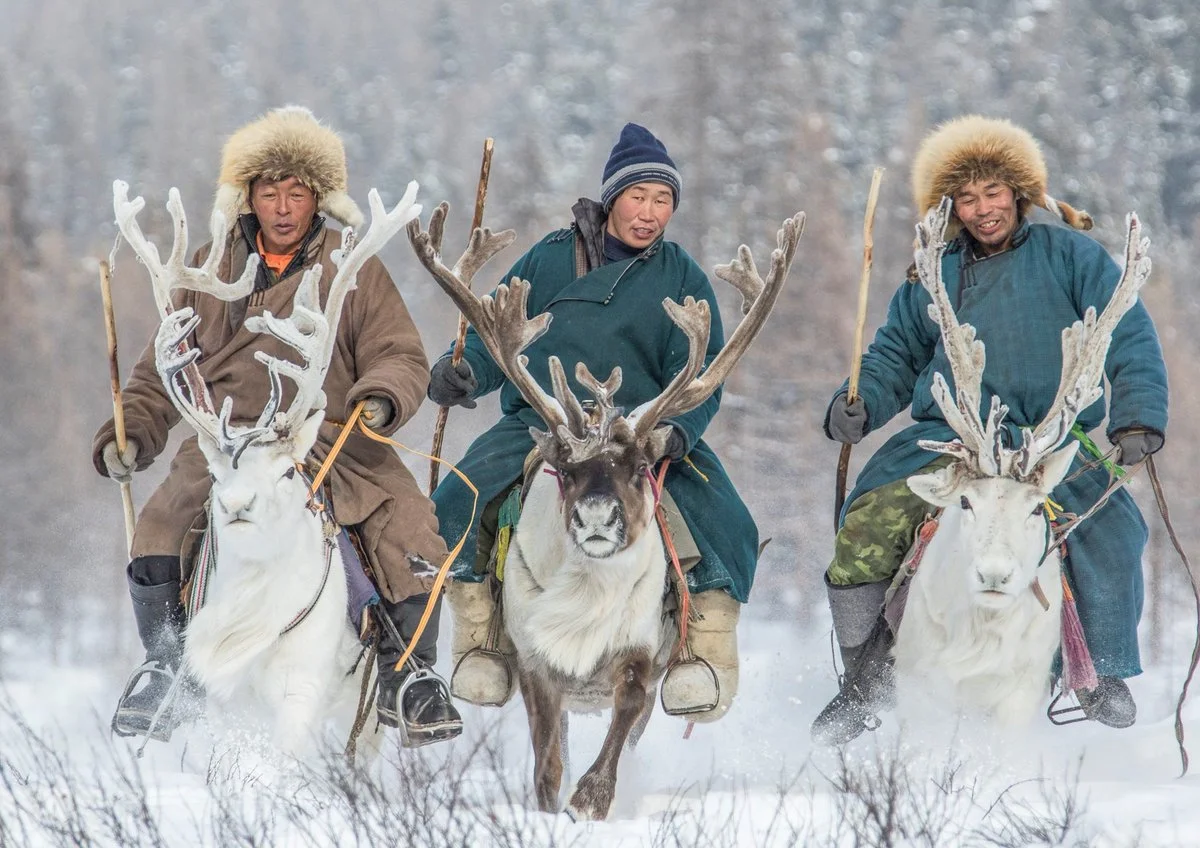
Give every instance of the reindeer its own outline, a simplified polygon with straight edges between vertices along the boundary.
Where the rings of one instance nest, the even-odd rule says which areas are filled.
[[[1099,319],[1094,308],[1062,333],[1063,368],[1055,400],[1037,428],[1023,430],[1021,444],[1011,449],[1004,444],[1001,423],[1008,409],[994,396],[985,422],[980,416],[985,351],[972,326],[958,323],[941,276],[944,231],[952,207],[948,197],[917,226],[916,262],[922,284],[934,299],[928,313],[939,326],[956,387],[954,398],[942,374],[935,374],[932,394],[958,439],[950,442],[920,441],[922,447],[954,458],[944,469],[908,477],[909,488],[941,511],[937,527],[911,579],[893,651],[900,696],[909,701],[933,679],[949,683],[955,702],[1014,727],[1030,720],[1049,693],[1051,663],[1060,644],[1063,595],[1059,543],[1046,511],[1046,499],[1068,471],[1080,443],[1074,440],[1063,447],[1078,414],[1101,396],[1103,370],[1114,327],[1135,302],[1151,268],[1136,216],[1130,215],[1123,275]]]
[[[371,226],[359,242],[347,227],[324,309],[320,305],[321,266],[311,267],[301,280],[289,318],[268,313],[245,320],[247,329],[274,337],[298,352],[298,363],[259,352],[255,356],[269,371],[272,394],[255,423],[249,427],[231,422],[233,398],[226,396],[219,414],[196,364],[201,352],[186,343],[200,321],[191,308],[173,309],[172,291],[189,288],[228,301],[247,296],[253,285],[259,257],[251,256],[241,279],[229,285],[219,280],[215,268],[224,252],[226,225],[219,211],[211,219],[213,246],[202,268],[186,268],[187,224],[178,190],[171,188],[168,205],[175,229],[173,249],[165,266],[135,220],[145,201],[127,199],[128,185],[114,182],[114,208],[119,229],[149,272],[162,321],[154,342],[157,368],[172,403],[195,430],[213,479],[208,531],[217,554],[202,607],[193,610],[185,631],[185,668],[217,706],[256,701],[271,718],[272,741],[285,753],[297,754],[336,707],[358,695],[359,683],[350,673],[363,653],[347,614],[347,588],[336,523],[312,491],[302,469],[324,417],[326,401],[322,386],[331,359],[343,303],[364,263],[418,212],[415,181],[391,213],[386,211],[375,189],[370,192]],[[283,409],[283,379],[295,383],[295,399]]]
[[[612,707],[611,721],[600,754],[579,780],[566,810],[574,819],[605,819],[613,799],[618,761],[624,744],[635,742],[651,712],[656,685],[671,662],[680,638],[676,623],[663,604],[668,575],[662,537],[654,519],[658,491],[650,469],[663,452],[669,428],[658,425],[703,403],[723,382],[760,331],[786,279],[804,223],[803,212],[784,222],[765,282],[759,275],[747,246],[740,246],[737,260],[715,271],[742,293],[744,318],[702,375],[710,324],[709,303],[688,298],[681,304],[665,298],[663,307],[689,340],[689,361],[659,395],[625,415],[612,401],[622,381],[619,366],[602,383],[581,363],[576,364],[575,378],[593,396],[594,406],[587,412],[572,392],[559,358],[550,356],[552,395],[530,375],[523,351],[547,330],[552,315],[526,316],[530,283],[515,277],[481,299],[464,282],[512,237],[475,229],[467,250],[452,271],[439,258],[446,205],[434,211],[427,232],[410,223],[409,237],[420,259],[474,327],[499,367],[546,424],[546,431],[531,430],[539,458],[526,480],[526,499],[506,563],[503,590],[504,623],[515,647],[519,686],[527,711],[535,760],[535,792],[540,810],[556,810],[563,771],[566,713]]]

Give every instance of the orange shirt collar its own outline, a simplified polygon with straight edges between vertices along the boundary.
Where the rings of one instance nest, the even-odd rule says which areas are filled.
[[[261,231],[259,231],[256,236],[257,248],[265,263],[276,275],[282,275],[295,255],[296,251],[286,254],[276,254],[268,252],[265,248]]]

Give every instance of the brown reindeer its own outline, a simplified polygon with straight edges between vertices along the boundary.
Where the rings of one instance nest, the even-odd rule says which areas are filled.
[[[672,661],[679,639],[678,627],[663,603],[668,577],[663,541],[654,519],[658,493],[650,470],[664,451],[670,428],[659,423],[699,406],[721,385],[763,326],[786,279],[804,223],[803,212],[784,222],[765,282],[758,274],[748,247],[740,246],[738,258],[715,273],[742,292],[744,318],[703,373],[710,326],[710,304],[689,297],[681,304],[665,298],[663,307],[690,342],[688,364],[658,395],[626,414],[612,401],[622,381],[619,366],[602,383],[580,362],[574,374],[595,400],[588,410],[571,392],[561,361],[550,356],[552,395],[530,375],[523,351],[546,331],[552,315],[526,316],[530,283],[515,277],[484,298],[474,295],[465,282],[513,236],[478,228],[453,271],[440,260],[440,243],[447,209],[444,203],[433,214],[427,232],[410,222],[408,235],[421,261],[469,320],[499,367],[546,424],[546,431],[531,430],[540,457],[527,480],[524,507],[506,560],[503,587],[504,624],[516,650],[519,684],[528,715],[535,760],[535,789],[540,810],[556,811],[563,773],[565,713],[612,706],[612,718],[599,755],[579,780],[566,809],[576,819],[605,819],[613,799],[621,748],[635,741],[649,716],[657,683]]]

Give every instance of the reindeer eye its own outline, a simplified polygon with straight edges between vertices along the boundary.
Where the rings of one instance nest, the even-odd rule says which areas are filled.
[[[1044,502],[1039,502],[1035,507],[1032,512],[1032,516],[1042,516],[1045,512],[1045,506]]]
[[[296,469],[293,465],[287,469],[283,476],[286,479],[290,480],[295,477]]]
[[[972,510],[971,504],[968,498],[964,494],[960,498],[960,506],[964,511],[968,511]]]

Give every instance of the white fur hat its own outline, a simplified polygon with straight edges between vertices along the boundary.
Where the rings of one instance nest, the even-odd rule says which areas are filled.
[[[1083,230],[1092,229],[1093,220],[1088,213],[1051,197],[1047,192],[1048,175],[1045,160],[1037,143],[1029,132],[1007,120],[974,115],[965,115],[946,122],[938,127],[923,140],[915,157],[912,173],[914,201],[921,216],[939,203],[943,195],[951,196],[965,184],[982,178],[996,178],[1010,186],[1017,196],[1022,214],[1028,214],[1031,205],[1043,207],[1060,217],[1073,228]],[[955,220],[947,233],[947,239],[958,226]]]
[[[218,189],[213,204],[224,214],[229,227],[242,214],[249,212],[249,186],[254,179],[280,180],[294,176],[317,195],[318,210],[357,230],[364,221],[363,213],[347,193],[348,179],[345,151],[341,139],[334,131],[318,122],[306,107],[290,105],[271,111],[233,133],[223,147]]]

